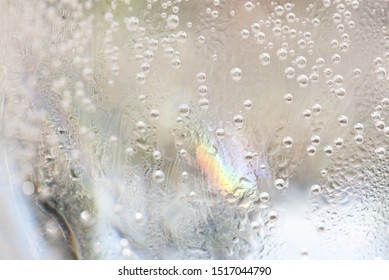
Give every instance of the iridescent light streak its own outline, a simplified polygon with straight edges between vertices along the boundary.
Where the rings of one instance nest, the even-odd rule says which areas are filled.
[[[202,171],[206,176],[210,180],[211,184],[220,190],[222,195],[232,194],[235,196],[240,197],[248,190],[241,186],[239,181],[240,175],[239,177],[233,165],[232,159],[225,153],[217,152],[215,155],[215,148],[210,145],[212,144],[201,143],[196,149],[196,159],[197,163]]]

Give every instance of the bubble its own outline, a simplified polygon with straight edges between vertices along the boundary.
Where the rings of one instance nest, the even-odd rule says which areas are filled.
[[[318,18],[313,18],[311,22],[314,27],[318,27],[320,24],[320,19]]]
[[[206,96],[208,93],[208,87],[205,85],[200,85],[198,88],[198,92],[200,96]]]
[[[155,170],[152,175],[152,179],[157,183],[162,183],[165,179],[165,175],[163,171],[159,170]]]
[[[188,172],[184,171],[181,173],[181,176],[183,180],[187,180],[189,177],[189,176]]]
[[[202,44],[206,43],[205,42],[205,37],[203,35],[199,35],[201,36],[198,36],[197,41]]]
[[[333,74],[332,69],[328,68],[325,68],[323,71],[324,75],[328,78],[330,78],[332,75]]]
[[[311,188],[311,193],[316,196],[316,195],[320,194],[321,190],[321,187],[319,185],[315,184],[316,185],[312,185]]]
[[[223,128],[219,128],[217,129],[216,130],[216,134],[219,139],[220,139],[224,138],[225,134],[225,130]]]
[[[285,186],[285,181],[282,179],[277,179],[274,181],[274,185],[276,189],[280,190],[284,188]]]
[[[335,91],[335,94],[338,99],[344,99],[346,95],[346,91],[343,87],[339,87],[341,88],[337,88]]]
[[[376,123],[375,121],[375,126],[378,131],[383,131],[385,127],[385,123],[382,121],[377,121]]]
[[[389,98],[383,98],[381,101],[382,106],[385,108],[389,107]]]
[[[179,153],[181,157],[185,157],[187,153],[188,152],[184,149],[180,149]]]
[[[361,123],[356,123],[354,126],[354,131],[357,133],[363,133],[364,129],[364,125]]]
[[[247,162],[251,162],[254,158],[254,154],[251,152],[246,152],[245,156],[244,154],[244,158]]]
[[[385,127],[383,130],[384,135],[387,137],[389,137],[389,127]]]
[[[353,9],[358,9],[359,7],[359,1],[355,0],[353,1],[352,1],[351,5]]]
[[[230,72],[231,78],[232,76],[233,81],[239,81],[242,77],[242,72],[240,68],[233,68]]]
[[[274,10],[276,15],[281,16],[284,14],[284,7],[280,5],[277,5]]]
[[[162,158],[162,155],[160,151],[157,150],[153,152],[153,158],[158,161],[159,160]]]
[[[314,156],[316,153],[316,147],[312,145],[309,145],[306,150],[308,156]]]
[[[304,88],[308,87],[309,83],[309,77],[303,74],[301,75],[299,75],[296,80],[298,84],[298,85],[300,88]]]
[[[348,119],[347,116],[343,115],[342,115],[338,117],[338,123],[341,125],[339,126],[346,127],[348,123]]]
[[[335,139],[334,140],[334,144],[336,148],[340,148],[343,147],[344,143],[344,140],[341,138],[337,138]]]
[[[281,48],[277,50],[277,56],[279,59],[280,60],[286,60],[288,56],[288,53],[286,49],[282,48]]]
[[[251,110],[252,106],[252,101],[250,100],[244,100],[243,103],[244,108],[247,110]]]
[[[323,0],[323,6],[327,8],[329,8],[331,6],[331,2],[333,1],[329,0]]]
[[[312,111],[308,109],[307,109],[303,111],[303,116],[306,118],[310,118],[312,115]]]
[[[319,74],[315,73],[312,73],[312,75],[311,73],[309,77],[310,81],[311,81],[315,83],[319,81]]]
[[[286,136],[285,138],[284,136],[282,143],[285,148],[291,148],[293,144],[293,140],[292,137]]]
[[[286,76],[287,79],[293,79],[295,76],[295,69],[292,67],[287,67],[284,72]]]
[[[385,155],[386,153],[386,149],[383,147],[379,147],[374,150],[376,151],[374,151],[377,156],[382,159]]]
[[[333,147],[329,145],[326,145],[323,149],[324,154],[327,156],[331,156],[333,153]]]
[[[235,126],[239,129],[243,127],[243,124],[244,120],[243,116],[239,115],[235,115],[233,118],[233,122]]]
[[[312,107],[312,112],[316,114],[318,114],[322,111],[320,110],[322,109],[320,104],[314,104]]]
[[[370,116],[373,121],[378,121],[381,117],[380,113],[376,111],[372,112]]]
[[[144,72],[141,72],[136,75],[136,80],[138,84],[143,85],[146,83],[146,76]]]
[[[179,17],[176,15],[169,15],[167,19],[167,27],[170,29],[175,29],[179,24]]]
[[[293,101],[293,95],[289,93],[288,93],[284,95],[284,100],[287,104],[291,104]]]
[[[85,210],[81,212],[80,216],[83,222],[86,222],[90,221],[91,217],[91,215],[89,211]]]
[[[270,64],[270,54],[266,53],[261,53],[263,54],[260,54],[259,58],[262,65],[266,66]]]
[[[319,223],[316,228],[317,231],[320,232],[324,232],[326,228],[325,229],[325,224],[323,223]]]
[[[298,56],[295,61],[297,66],[297,67],[301,69],[306,67],[307,61],[305,57],[303,56]]]
[[[264,32],[259,32],[255,34],[256,42],[259,44],[263,44],[266,40],[266,36]]]
[[[179,69],[181,65],[181,60],[178,58],[173,58],[171,61],[171,66],[175,69]]]
[[[320,136],[316,135],[314,135],[311,137],[311,141],[312,145],[317,146],[320,144],[321,140]]]
[[[270,197],[270,196],[267,192],[264,192],[260,193],[259,197],[261,201],[261,202],[266,203],[269,201]]]
[[[151,109],[150,112],[150,117],[154,120],[158,120],[160,115],[160,113],[158,109]]]
[[[245,29],[242,29],[241,31],[241,35],[243,39],[247,39],[248,38],[250,34],[249,30]]]
[[[343,76],[339,75],[335,75],[333,78],[333,81],[335,85],[339,87],[343,85]]]
[[[293,13],[291,12],[286,15],[286,19],[288,23],[294,23],[296,20],[296,15]]]
[[[357,68],[353,70],[352,74],[354,77],[355,78],[359,78],[361,74],[361,69]]]
[[[125,18],[124,17],[124,21],[126,25],[127,30],[133,32],[137,31],[139,24],[139,19],[137,17],[131,16],[133,17]]]
[[[386,69],[383,67],[378,67],[375,71],[376,76],[378,80],[381,80],[385,78],[386,76]]]
[[[180,116],[185,117],[189,115],[190,110],[188,105],[186,104],[182,104],[180,105],[179,106],[179,112]]]
[[[22,184],[22,190],[24,194],[29,196],[33,194],[34,194],[35,190],[35,187],[33,183],[29,181],[27,181]]]
[[[209,100],[205,98],[201,98],[199,101],[199,105],[201,109],[205,110],[208,109],[209,105]]]
[[[147,128],[147,126],[145,122],[143,121],[138,121],[136,124],[136,129],[141,133],[145,133]]]
[[[278,213],[275,211],[270,211],[268,214],[268,218],[270,222],[276,222],[278,219]]]
[[[176,36],[177,42],[181,43],[185,43],[187,37],[187,33],[183,31],[178,31],[180,32],[177,32]]]
[[[356,136],[355,134],[354,141],[355,143],[359,145],[360,144],[362,144],[364,139],[362,135],[358,134]]]

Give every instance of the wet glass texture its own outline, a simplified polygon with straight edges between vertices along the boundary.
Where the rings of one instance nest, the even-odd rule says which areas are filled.
[[[0,8],[0,259],[364,259],[389,258],[389,125],[389,18],[389,2],[385,0],[320,0],[316,1],[218,0],[1,0]]]

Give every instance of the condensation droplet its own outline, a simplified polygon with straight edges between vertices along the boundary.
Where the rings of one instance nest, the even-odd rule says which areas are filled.
[[[239,81],[242,77],[242,72],[240,68],[233,68],[230,72],[230,74],[233,80],[235,81]]]

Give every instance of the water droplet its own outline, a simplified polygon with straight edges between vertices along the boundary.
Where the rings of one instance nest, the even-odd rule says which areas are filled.
[[[266,203],[269,201],[270,197],[270,196],[267,192],[264,192],[260,193],[259,197],[261,201],[261,202]]]
[[[338,117],[338,123],[341,124],[339,125],[343,127],[347,126],[348,122],[348,120],[347,116],[343,115],[342,115]]]
[[[243,104],[245,109],[247,110],[251,110],[252,106],[252,101],[250,100],[244,100]]]
[[[311,141],[312,145],[317,146],[319,145],[321,140],[320,136],[316,135],[314,135],[311,137]]]
[[[277,179],[274,181],[274,186],[277,187],[275,188],[280,190],[283,189],[285,186],[285,181],[282,179]]]
[[[175,29],[179,24],[179,17],[176,15],[169,15],[167,19],[167,27],[170,29]]]
[[[362,135],[358,134],[356,135],[355,135],[354,139],[355,143],[359,145],[360,144],[362,144],[364,139]]]
[[[288,93],[284,95],[284,99],[287,104],[291,104],[293,101],[293,95],[289,93]]]
[[[158,120],[159,118],[159,114],[160,116],[159,110],[155,109],[151,109],[150,112],[150,117],[155,120]]]
[[[139,19],[137,17],[131,16],[133,17],[125,18],[124,17],[124,21],[126,25],[127,30],[132,31],[130,32],[134,32],[138,29],[139,23]]]
[[[311,145],[309,145],[306,150],[306,151],[309,157],[310,156],[314,156],[316,154],[316,150],[315,146]]]
[[[219,139],[220,139],[224,138],[225,134],[225,130],[223,128],[219,128],[217,129],[216,130],[216,134]]]
[[[305,118],[309,118],[313,115],[312,114],[311,110],[307,109],[303,111],[303,115]]]
[[[308,87],[309,83],[309,77],[303,74],[301,75],[299,75],[296,80],[298,84],[298,85],[300,88],[304,88]]]
[[[141,133],[145,133],[147,128],[147,126],[145,122],[143,121],[138,121],[136,124],[136,129]]]
[[[259,58],[262,65],[266,66],[270,64],[270,54],[266,53],[261,53],[263,54],[260,54]]]
[[[292,67],[287,67],[284,72],[285,72],[286,78],[289,79],[293,79],[295,76],[295,69]]]
[[[385,155],[386,153],[386,149],[383,147],[379,147],[375,149],[375,153],[378,157],[382,159]]]
[[[205,98],[201,98],[199,101],[199,105],[201,109],[205,110],[208,109],[209,105],[209,100]]]
[[[375,124],[376,129],[379,131],[383,131],[385,127],[385,123],[382,121],[376,121]]]
[[[242,72],[240,68],[233,68],[230,72],[230,74],[233,80],[235,81],[239,81],[242,77]]]
[[[239,115],[235,115],[233,118],[233,122],[235,126],[239,129],[243,127],[243,124],[244,120],[243,116]]]
[[[153,152],[153,155],[154,159],[158,161],[159,160],[162,158],[162,155],[160,151],[157,150]]]
[[[22,188],[24,194],[29,196],[33,194],[34,194],[35,190],[35,187],[33,183],[29,181],[27,181],[23,183]]]
[[[268,218],[270,222],[276,222],[278,219],[278,212],[274,211],[270,211],[268,214]]]
[[[251,162],[254,158],[254,154],[251,152],[246,152],[245,157],[244,155],[244,159],[248,162]]]
[[[311,191],[313,195],[317,195],[320,194],[321,190],[321,187],[318,185],[316,184],[311,186]]]
[[[344,140],[341,138],[337,138],[334,140],[334,144],[336,148],[340,148],[343,147],[344,143]]]
[[[375,71],[375,72],[377,79],[381,80],[385,78],[386,76],[386,69],[383,67],[378,67]]]
[[[293,144],[293,139],[291,137],[287,136],[285,138],[284,136],[282,143],[285,148],[291,148]]]
[[[329,145],[326,145],[323,149],[324,154],[327,156],[331,156],[333,153],[333,147]]]
[[[180,105],[179,106],[179,112],[180,116],[185,117],[189,115],[190,110],[188,105],[186,104],[182,104]]]
[[[165,179],[165,175],[163,171],[159,170],[155,170],[152,175],[153,180],[157,183],[162,183]]]

